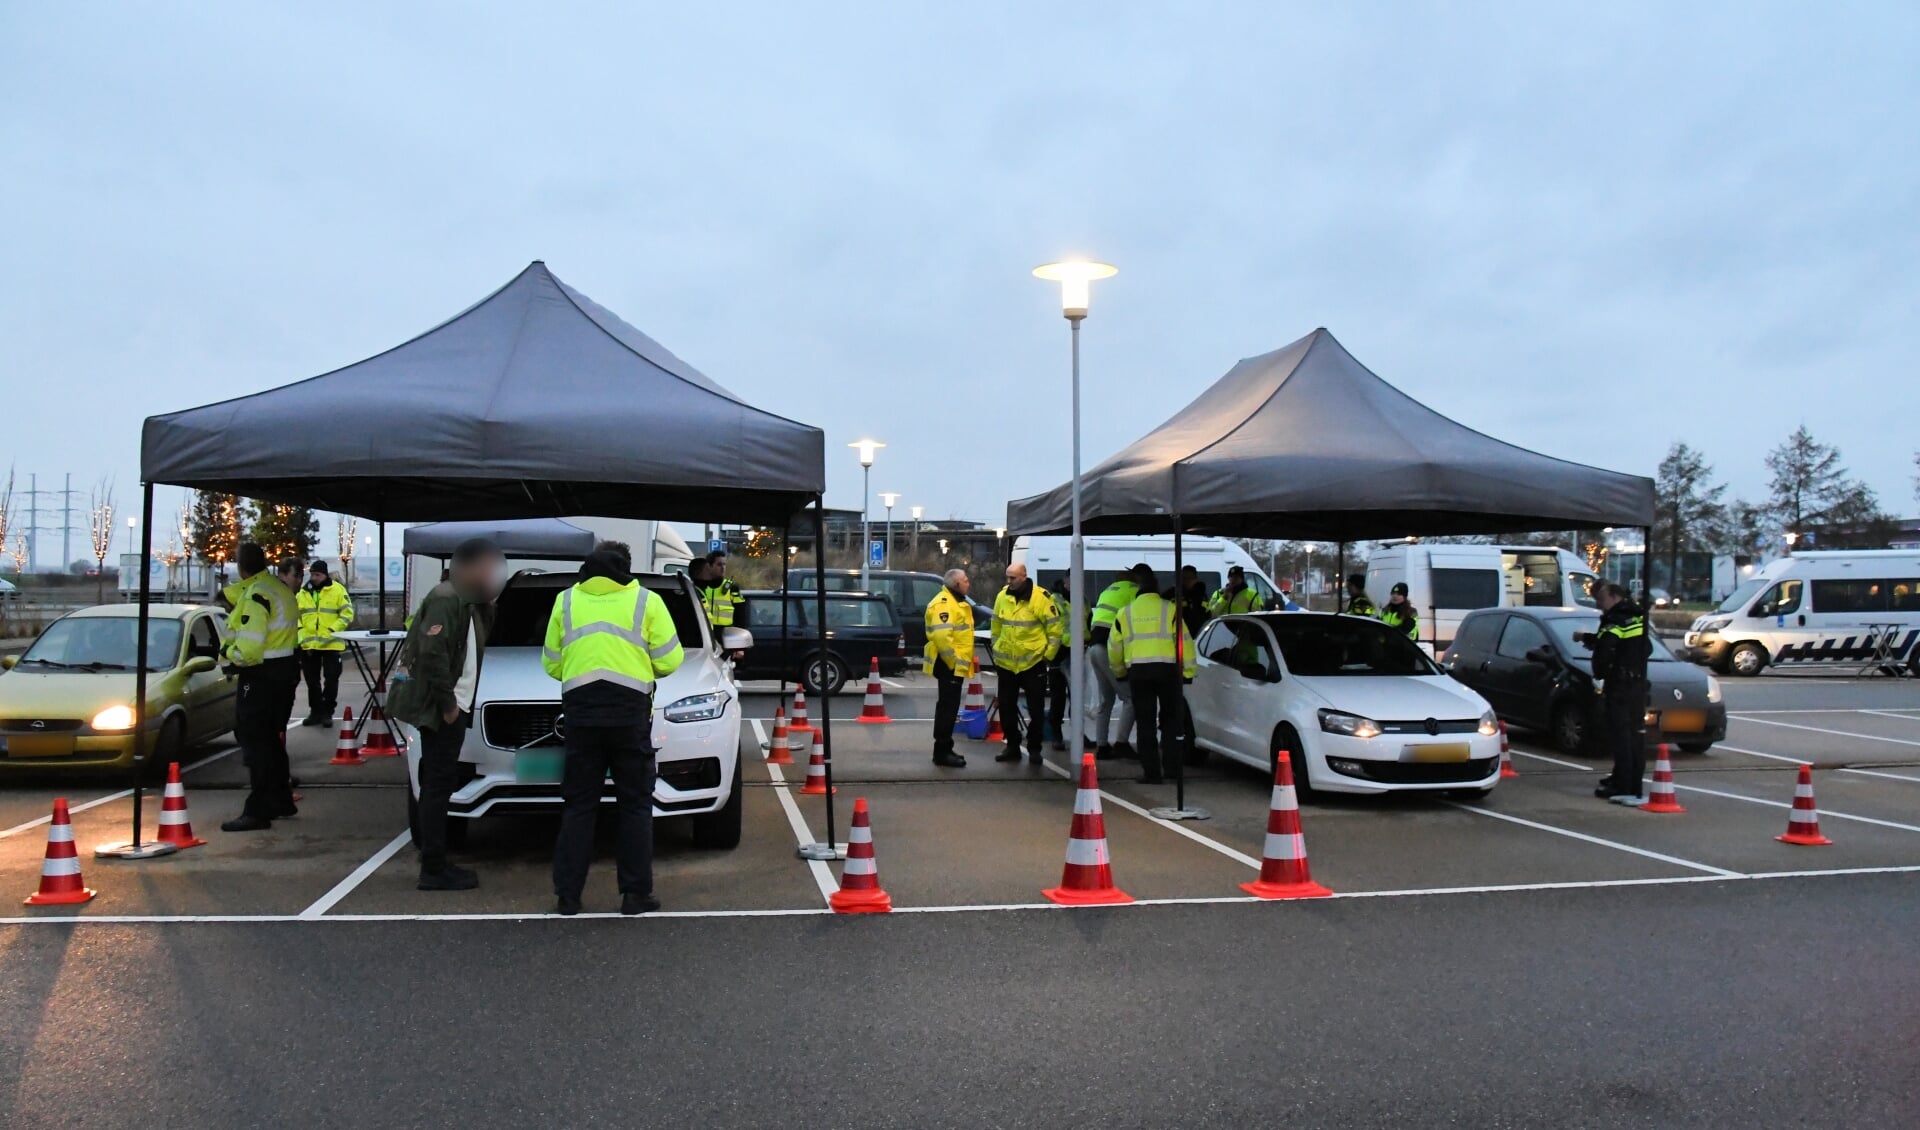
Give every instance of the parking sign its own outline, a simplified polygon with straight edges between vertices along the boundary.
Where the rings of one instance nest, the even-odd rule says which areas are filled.
[[[724,539],[718,538],[710,538],[707,543],[708,553],[724,552],[725,548],[725,544]]]
[[[885,559],[885,543],[881,540],[870,541],[869,561],[872,566],[883,566]]]

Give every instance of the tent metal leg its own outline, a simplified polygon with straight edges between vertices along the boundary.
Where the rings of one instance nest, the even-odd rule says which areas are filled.
[[[148,759],[142,748],[146,734],[151,586],[151,552],[154,488],[150,481],[143,486],[138,604],[136,620],[136,669],[133,707],[134,723],[132,837],[131,841],[108,843],[96,847],[94,853],[97,858],[136,860],[153,858],[176,853],[175,845],[156,841],[142,842],[143,820],[143,782]],[[155,752],[159,752],[159,733],[154,734]]]
[[[1154,817],[1165,820],[1210,820],[1211,812],[1202,808],[1187,806],[1185,802],[1185,770],[1187,748],[1194,748],[1195,737],[1183,685],[1180,696],[1180,712],[1178,724],[1185,732],[1185,742],[1179,746],[1162,741],[1162,760],[1171,760],[1176,789],[1176,804],[1171,807],[1159,807],[1149,810]],[[1188,658],[1184,655],[1184,589],[1182,584],[1183,554],[1183,536],[1180,516],[1174,515],[1174,575],[1173,579],[1175,622],[1174,637],[1178,669],[1183,672]],[[1171,728],[1162,718],[1162,730]]]
[[[383,632],[387,627],[387,598],[385,561],[387,552],[386,541],[386,522],[383,520],[378,523],[378,558],[376,565],[379,577],[378,586],[378,598],[379,602],[378,625]]]
[[[819,728],[824,768],[826,831],[826,841],[801,846],[797,852],[801,858],[811,860],[839,860],[845,857],[837,848],[834,833],[834,790],[832,774],[831,713],[832,692],[830,686],[822,682]],[[824,672],[827,657],[825,627],[827,620],[824,562],[825,528],[823,498],[815,496],[815,528],[817,543],[823,550],[816,555],[816,623],[819,634],[818,660]]]
[[[1348,594],[1345,562],[1347,542],[1341,540],[1338,544],[1336,584],[1335,588],[1336,596],[1336,612],[1342,612],[1346,611]]]

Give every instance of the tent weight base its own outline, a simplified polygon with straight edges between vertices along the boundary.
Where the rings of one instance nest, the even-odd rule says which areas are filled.
[[[821,843],[812,843],[798,847],[797,854],[799,858],[811,861],[836,861],[846,859],[845,854],[833,845]]]
[[[133,860],[151,859],[176,853],[178,849],[174,844],[154,841],[149,841],[136,844],[129,842],[116,842],[99,845],[94,850],[95,858],[103,858]]]
[[[1195,821],[1211,819],[1211,813],[1206,809],[1194,807],[1177,808],[1173,807],[1159,807],[1148,810],[1152,816],[1158,819],[1173,821],[1191,820]]]

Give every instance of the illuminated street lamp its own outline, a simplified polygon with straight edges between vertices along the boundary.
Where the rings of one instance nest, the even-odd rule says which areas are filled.
[[[911,533],[911,553],[916,561],[918,557],[918,535],[919,525],[923,515],[924,507],[920,505],[910,507],[910,512],[913,522]]]
[[[1070,636],[1069,697],[1068,721],[1080,733],[1069,748],[1076,758],[1084,746],[1085,722],[1081,712],[1086,686],[1084,612],[1086,608],[1082,540],[1081,433],[1080,420],[1080,327],[1088,312],[1090,281],[1112,277],[1118,269],[1105,263],[1082,261],[1065,261],[1046,264],[1032,270],[1035,277],[1060,283],[1063,315],[1071,325],[1071,402],[1072,464],[1069,599],[1073,613]]]
[[[870,527],[868,519],[869,507],[870,474],[877,450],[886,446],[883,442],[863,438],[847,445],[857,450],[863,473],[862,524],[863,539],[861,549],[861,589],[870,592]]]
[[[891,513],[901,496],[896,492],[882,492],[880,496],[887,518],[885,560],[885,567],[891,570],[892,526]]]

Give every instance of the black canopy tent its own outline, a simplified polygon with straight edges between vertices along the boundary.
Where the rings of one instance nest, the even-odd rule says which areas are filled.
[[[825,486],[823,431],[749,405],[595,302],[570,288],[537,260],[481,302],[409,341],[361,362],[280,388],[148,419],[142,432],[143,529],[152,530],[153,487],[165,484],[358,515],[379,522],[382,559],[387,521],[543,519],[578,514],[666,520],[725,520],[784,525],[810,504],[818,517]],[[151,546],[142,542],[136,733],[145,733],[147,581]],[[137,766],[133,848],[140,848],[140,793]],[[831,760],[828,711],[822,709],[822,755]]]
[[[1280,349],[1242,361],[1173,417],[1082,476],[1082,533],[1175,533],[1175,571],[1179,571],[1182,533],[1332,541],[1344,548],[1348,541],[1415,535],[1453,535],[1608,526],[1650,526],[1655,512],[1653,480],[1556,459],[1493,438],[1432,411],[1368,370],[1323,327]],[[1057,534],[1071,532],[1072,483],[1008,504],[1009,534]]]
[[[569,559],[574,557],[585,558],[597,542],[593,532],[556,518],[495,521],[437,522],[408,527],[402,531],[402,554],[446,558],[463,542],[478,537],[488,538],[509,558]]]

